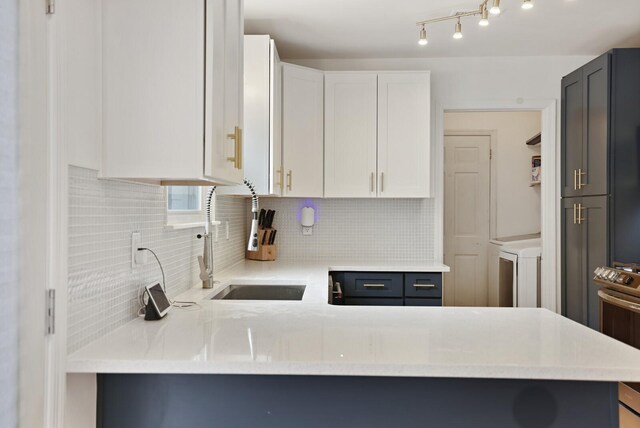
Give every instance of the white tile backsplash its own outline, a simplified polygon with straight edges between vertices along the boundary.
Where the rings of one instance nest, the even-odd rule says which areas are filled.
[[[130,258],[131,232],[138,231],[142,233],[142,245],[156,251],[165,271],[169,297],[174,296],[199,282],[197,256],[201,254],[203,243],[195,237],[201,229],[169,230],[165,228],[166,215],[164,187],[98,179],[96,171],[70,166],[69,175],[69,221],[68,352],[72,352],[98,337],[135,318],[139,307],[137,298],[140,288],[149,283],[161,280],[160,269],[150,253],[147,264],[132,271]],[[223,227],[219,232],[218,240],[214,245],[215,271],[220,271],[243,259],[246,242],[247,224],[246,204],[243,198],[218,197],[216,203],[216,219],[229,222],[229,240]]]
[[[278,230],[276,243],[278,258],[286,260],[358,260],[381,261],[387,260],[416,262],[434,259],[434,199],[309,199],[287,198],[260,198],[260,208],[277,210],[274,226]],[[300,221],[300,211],[305,206],[313,206],[316,211],[316,221],[312,236],[303,236]]]

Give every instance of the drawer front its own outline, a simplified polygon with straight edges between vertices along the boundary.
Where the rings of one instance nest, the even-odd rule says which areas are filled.
[[[403,297],[403,273],[386,273],[346,272],[344,275],[344,286],[343,288],[345,297]]]
[[[344,298],[344,304],[347,305],[375,306],[403,306],[403,298]]]
[[[404,282],[405,296],[410,297],[441,298],[442,296],[442,273],[406,273]]]
[[[442,299],[438,298],[405,298],[405,306],[442,306]]]

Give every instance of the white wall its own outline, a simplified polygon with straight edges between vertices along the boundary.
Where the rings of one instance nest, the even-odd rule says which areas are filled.
[[[349,60],[302,60],[288,59],[284,61],[325,70],[431,70],[432,101],[446,105],[492,100],[543,99],[560,98],[560,78],[592,59],[592,56],[572,56],[568,57],[548,56],[538,57],[489,57],[402,59],[397,58]]]
[[[540,155],[540,145],[528,146],[524,143],[539,132],[541,128],[541,113],[535,112],[447,112],[444,117],[444,130],[449,131],[476,131],[480,130],[495,131],[495,139],[492,143],[493,155],[492,166],[495,170],[496,182],[493,187],[496,192],[496,211],[491,214],[496,216],[496,229],[494,238],[541,232],[541,213],[540,186],[530,186],[531,176],[531,156]]]
[[[18,370],[18,259],[17,255],[18,243],[17,229],[18,223],[18,182],[17,157],[18,153],[17,134],[17,85],[18,79],[17,30],[18,16],[17,1],[0,2],[0,188],[2,199],[2,208],[0,208],[0,293],[3,303],[0,313],[0,426],[7,427],[17,426]]]

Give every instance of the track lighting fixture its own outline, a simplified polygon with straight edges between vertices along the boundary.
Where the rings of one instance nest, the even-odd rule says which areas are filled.
[[[488,14],[488,12],[486,6],[484,6],[483,8],[482,6],[481,18],[479,22],[479,26],[481,26],[485,27],[489,25]]]
[[[493,5],[490,10],[490,13],[493,15],[498,15],[501,13],[500,4],[500,0],[493,0]]]
[[[453,38],[456,39],[461,39],[463,38],[462,29],[461,23],[459,17],[458,20],[455,26],[455,31],[453,35]]]
[[[420,35],[418,43],[419,43],[419,45],[423,46],[428,44],[427,34],[425,26],[423,25],[420,31]]]
[[[485,27],[489,25],[489,14],[498,16],[501,12],[500,5],[500,0],[481,0],[480,6],[476,9],[465,11],[458,11],[448,15],[417,22],[416,25],[420,27],[418,45],[425,45],[428,43],[427,36],[427,25],[450,20],[456,20],[455,29],[453,36],[454,39],[463,39],[461,19],[467,17],[480,16],[478,23],[479,26]],[[533,0],[522,0],[521,7],[526,10],[531,9],[534,5]],[[489,2],[491,2],[491,6],[489,9]]]

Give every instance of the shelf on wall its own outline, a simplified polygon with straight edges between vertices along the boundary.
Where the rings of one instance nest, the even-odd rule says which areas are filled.
[[[531,181],[529,185],[531,187],[533,187],[537,185],[539,185],[542,183],[539,181]]]
[[[538,133],[538,134],[526,141],[526,145],[532,146],[537,145],[541,143],[541,133]]]

